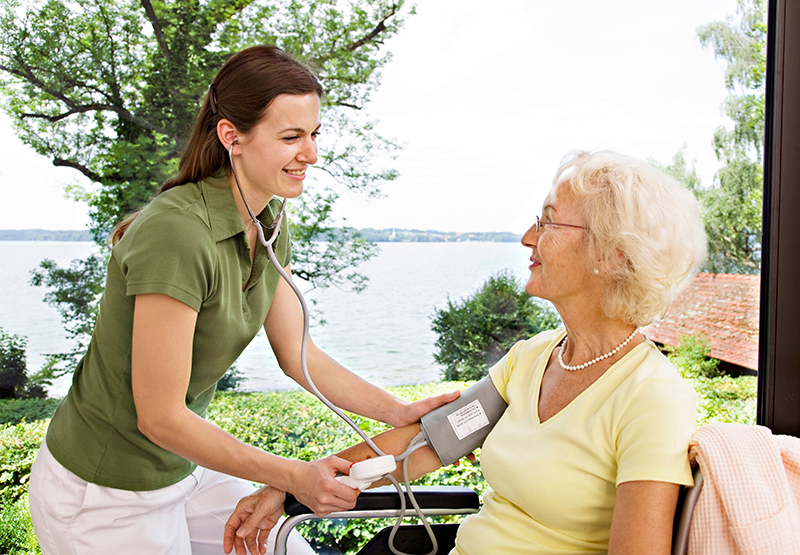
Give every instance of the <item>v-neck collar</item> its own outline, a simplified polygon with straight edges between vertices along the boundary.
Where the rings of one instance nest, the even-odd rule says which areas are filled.
[[[540,420],[539,411],[539,406],[542,384],[544,375],[548,362],[553,355],[553,351],[559,345],[566,335],[566,330],[563,330],[545,351],[538,361],[539,367],[534,375],[536,382],[535,387],[533,408],[534,412],[533,416],[536,427],[539,428],[546,426],[559,419],[577,403],[592,391],[600,386],[610,375],[634,353],[638,351],[641,346],[646,346],[648,342],[646,341],[637,345],[611,366],[600,376],[559,411],[543,422]]]

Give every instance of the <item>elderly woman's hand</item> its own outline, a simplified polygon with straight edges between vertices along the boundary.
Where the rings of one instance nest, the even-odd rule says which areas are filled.
[[[252,555],[266,553],[267,538],[270,532],[284,512],[285,493],[269,486],[264,486],[252,494],[241,499],[225,525],[223,546],[226,554],[230,553],[235,546],[236,555],[246,555],[245,544]]]

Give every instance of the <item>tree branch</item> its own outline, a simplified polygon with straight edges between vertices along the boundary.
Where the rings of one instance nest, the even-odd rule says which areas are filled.
[[[20,68],[13,68],[0,64],[0,70],[17,76],[45,92],[54,98],[64,103],[70,110],[66,113],[55,116],[40,114],[23,114],[22,117],[33,117],[47,119],[54,122],[65,118],[75,113],[82,113],[97,110],[105,110],[113,112],[123,119],[149,131],[154,131],[169,136],[168,131],[134,115],[122,106],[111,104],[80,105],[68,97],[60,90],[54,89],[49,87],[35,75],[31,68],[20,59],[16,60]]]
[[[140,0],[140,2],[145,11],[146,15],[152,26],[160,49],[166,59],[170,59],[171,54],[160,24],[150,1],[151,0]]]
[[[362,110],[362,107],[358,106],[354,104],[348,103],[341,101],[334,101],[331,103],[337,106],[338,106],[350,108],[356,110]]]
[[[375,28],[362,38],[344,47],[343,49],[351,52],[356,50],[372,40],[386,30],[386,21],[387,21],[396,14],[399,7],[396,3],[391,8],[389,13],[381,20]]]
[[[74,161],[62,159],[58,157],[54,157],[52,162],[55,167],[67,167],[75,169],[93,181],[100,183],[102,182],[102,176],[91,170],[87,167]]]
[[[51,122],[56,122],[78,113],[84,113],[92,111],[111,111],[119,113],[120,112],[119,107],[105,104],[89,104],[91,105],[78,106],[66,112],[56,115],[51,115],[36,113],[23,113],[18,116],[23,119],[30,118],[46,119]]]

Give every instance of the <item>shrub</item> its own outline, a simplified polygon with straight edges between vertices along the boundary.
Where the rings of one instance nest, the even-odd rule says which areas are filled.
[[[32,423],[8,424],[0,425],[0,553],[12,555],[37,555],[41,553],[38,547],[30,517],[27,492],[30,470],[39,447],[44,438],[48,419]]]
[[[216,388],[217,391],[235,391],[244,380],[246,376],[233,364],[217,383]]]
[[[27,373],[25,352],[26,348],[26,339],[20,336],[5,333],[0,327],[0,399],[10,399],[44,397],[46,393],[43,387],[39,384],[30,380]]]
[[[41,555],[31,521],[27,493],[14,502],[0,504],[0,553],[11,555]]]
[[[48,420],[44,420],[31,423],[23,422],[17,425],[0,425],[0,499],[4,504],[10,501],[16,501],[26,493],[31,467],[39,447],[45,436]]]
[[[47,398],[34,398],[32,399],[14,399],[0,400],[0,424],[16,424],[25,421],[32,422],[37,420],[50,419],[61,399]]]
[[[719,369],[719,360],[708,357],[710,350],[710,344],[707,338],[703,336],[680,335],[679,344],[677,348],[670,348],[670,358],[675,365],[682,369],[687,376],[714,378],[722,375]]]
[[[668,357],[680,371],[685,380],[694,388],[698,395],[698,405],[697,422],[698,426],[710,422],[732,422],[751,425],[755,423],[757,391],[756,376],[742,376],[734,378],[719,371],[717,359],[708,358],[709,348],[708,341],[701,337],[682,336],[678,347],[670,350]]]
[[[524,287],[508,272],[504,271],[489,278],[473,295],[455,303],[448,297],[446,309],[436,311],[432,319],[432,330],[439,335],[435,345],[434,361],[444,366],[444,380],[477,380],[486,375],[489,367],[499,360],[518,341],[532,336],[541,331],[558,327],[559,319],[555,311],[540,304],[524,291]]]

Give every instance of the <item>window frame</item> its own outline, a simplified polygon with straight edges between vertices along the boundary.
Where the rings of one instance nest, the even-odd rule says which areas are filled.
[[[800,180],[800,3],[787,0],[770,0],[768,6],[763,215],[758,386],[757,423],[769,427],[774,433],[800,436],[800,345],[795,332],[800,311]]]

